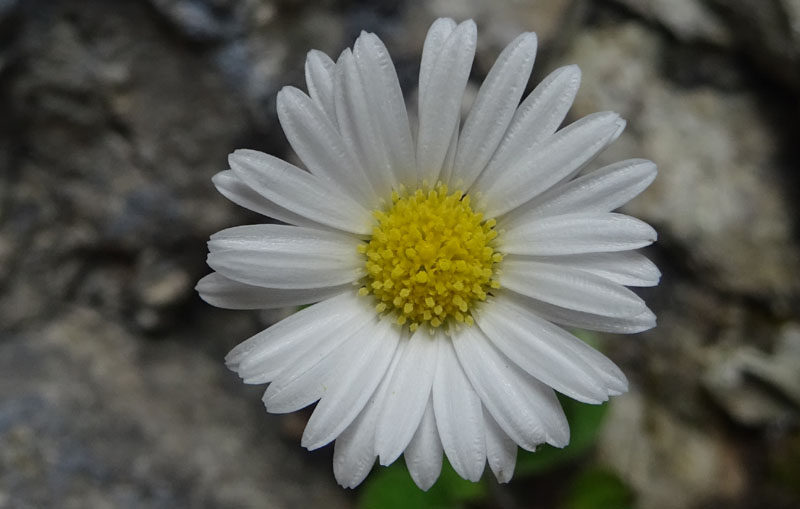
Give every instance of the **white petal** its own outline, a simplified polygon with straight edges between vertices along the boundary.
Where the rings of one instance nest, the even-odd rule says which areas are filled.
[[[619,115],[609,112],[602,112],[587,116],[559,131],[547,140],[536,146],[510,167],[501,169],[496,172],[484,172],[475,184],[473,189],[483,193],[487,205],[486,216],[491,217],[499,216],[515,208],[548,189],[562,180],[571,176],[600,152],[614,136],[618,129]]]
[[[358,328],[351,326],[335,335],[330,335],[324,344],[317,344],[315,349],[295,356],[287,362],[286,368],[282,370],[270,384],[262,399],[269,413],[286,413],[296,411],[309,405],[321,398],[327,391],[354,353],[356,345],[361,345],[356,339],[366,332],[374,328],[374,323],[368,323]]]
[[[281,289],[306,289],[337,286],[354,281],[363,275],[363,256],[357,252],[358,238],[339,232],[284,225],[266,224],[233,227],[214,234],[209,242],[208,265],[226,277],[245,284]]]
[[[510,481],[513,476],[516,464],[517,450],[517,446],[499,426],[491,415],[484,406],[483,411],[487,459],[491,469],[499,483],[506,483]]]
[[[426,491],[433,485],[440,475],[442,466],[442,446],[438,432],[432,400],[429,398],[424,414],[412,439],[404,452],[404,460],[411,476],[415,483],[421,490]]]
[[[373,444],[375,412],[369,414],[365,409],[353,422],[336,440],[334,446],[333,466],[335,479],[343,488],[355,488],[366,478],[374,465],[376,457]],[[368,419],[369,415],[373,419]]]
[[[240,206],[265,216],[293,225],[324,228],[326,227],[303,216],[295,213],[270,201],[245,184],[232,170],[225,170],[212,177],[212,181],[219,192],[231,201]]]
[[[372,108],[363,81],[352,52],[348,49],[341,54],[336,67],[335,93],[336,111],[339,129],[346,144],[355,155],[366,172],[367,177],[378,196],[389,197],[395,180],[387,148],[381,135],[378,121]]]
[[[269,200],[297,214],[308,218],[316,222],[349,232],[365,235],[371,233],[373,221],[369,212],[360,205],[343,194],[336,192],[329,183],[275,157],[256,151],[239,149],[229,156],[229,163],[238,176],[251,188]]]
[[[647,309],[643,300],[626,288],[603,277],[568,266],[518,258],[503,260],[502,271],[498,278],[500,285],[521,294],[558,306],[583,312],[613,317],[630,317],[639,315]]]
[[[647,188],[655,178],[657,171],[655,163],[642,159],[631,159],[610,165],[587,174],[567,183],[556,186],[539,196],[510,212],[499,221],[502,228],[509,229],[538,217],[566,214],[595,212],[600,213],[609,212],[623,205]]]
[[[661,277],[661,273],[654,263],[640,253],[632,251],[623,251],[607,253],[590,253],[570,255],[546,256],[531,258],[534,260],[574,268],[600,276],[619,284],[629,286],[640,286],[644,287],[657,285]]]
[[[624,334],[630,334],[645,331],[656,326],[656,316],[648,309],[638,316],[622,318],[608,317],[581,312],[556,306],[520,295],[509,291],[509,296],[521,301],[529,308],[545,319],[565,326],[597,331]]]
[[[486,460],[486,453],[481,400],[470,384],[456,356],[450,338],[440,336],[441,343],[438,356],[438,363],[433,385],[433,402],[437,426],[443,447],[454,470],[463,478],[476,482],[480,479]]]
[[[201,298],[208,303],[215,306],[230,309],[268,309],[301,305],[322,301],[346,291],[353,291],[352,283],[333,287],[291,290],[267,288],[248,285],[234,281],[214,272],[201,279],[195,287]]]
[[[464,327],[452,341],[459,360],[466,374],[485,406],[506,434],[516,443],[527,450],[534,451],[537,445],[546,442],[557,447],[564,447],[569,441],[569,428],[566,418],[552,389],[530,376],[496,349],[482,331],[477,327]]]
[[[459,143],[454,166],[454,181],[463,182],[464,188],[468,188],[484,169],[499,145],[513,117],[528,81],[535,57],[537,46],[537,39],[535,33],[523,33],[505,48],[488,74],[481,87],[459,137]]]
[[[236,372],[249,383],[266,383],[291,366],[292,359],[316,350],[318,345],[328,343],[330,337],[344,335],[353,328],[361,326],[374,316],[374,312],[353,292],[346,292],[337,296],[313,305],[297,312],[240,344],[227,355],[225,360],[228,367]]]
[[[614,362],[597,350],[588,345],[582,341],[569,344],[573,347],[573,354],[578,356],[585,362],[591,366],[594,370],[604,381],[608,395],[619,395],[628,391],[628,380],[622,371]]]
[[[551,331],[554,335],[541,334],[538,339],[543,340],[550,339],[554,348],[569,349],[569,353],[584,362],[602,379],[606,392],[610,395],[616,395],[626,392],[628,388],[628,382],[622,371],[609,359],[594,348],[555,325],[550,326],[548,320],[539,313],[537,309],[527,305],[531,300],[524,297],[517,298],[511,291],[502,295],[506,304],[521,314],[528,320],[538,324],[544,324],[544,327]],[[532,330],[539,325],[534,325],[529,329]]]
[[[412,335],[393,376],[379,417],[376,432],[376,449],[382,465],[388,465],[395,461],[407,446],[416,430],[424,412],[430,393],[436,366],[439,343],[429,334],[424,327]]]
[[[529,95],[518,108],[501,144],[487,167],[487,172],[493,173],[506,168],[515,163],[530,150],[555,132],[564,119],[574,99],[580,84],[581,72],[575,64],[557,69],[545,78]]]
[[[436,61],[443,49],[446,41],[457,26],[454,20],[450,18],[438,18],[431,26],[428,31],[423,47],[420,67],[418,89],[418,100],[421,104],[424,98],[427,93],[432,73],[434,72]]]
[[[317,50],[311,50],[307,55],[305,66],[305,73],[306,81],[310,96],[334,124],[336,123],[333,83],[334,83],[335,64],[329,56],[322,52]]]
[[[460,122],[457,122],[454,129],[445,157],[439,177],[439,180],[450,188],[455,189],[458,187],[456,182],[452,182],[453,178],[454,163],[458,142],[458,136],[460,128]]]
[[[284,132],[291,146],[311,173],[317,176],[335,183],[346,193],[360,203],[375,206],[378,202],[376,194],[369,184],[364,170],[344,142],[336,127],[324,111],[309,97],[297,88],[285,87],[277,94],[277,113]]]
[[[318,448],[335,439],[352,421],[360,412],[375,390],[385,373],[392,359],[401,334],[389,318],[378,321],[375,326],[362,329],[353,340],[348,342],[348,352],[345,357],[346,361],[335,375],[314,411],[305,429],[302,440],[302,445],[310,450]]]
[[[423,57],[426,62],[436,59],[420,76],[419,113],[419,129],[417,139],[417,160],[420,178],[434,184],[439,177],[454,131],[460,119],[462,100],[475,52],[477,39],[477,31],[475,23],[470,19],[457,26],[446,39],[438,54]],[[425,48],[432,53],[436,51],[433,40]]]
[[[383,404],[389,384],[407,343],[407,336],[401,338],[390,365],[380,383],[360,413],[348,427],[336,440],[334,447],[333,467],[335,476],[340,485],[347,488],[353,488],[362,482],[373,467],[377,454],[374,447],[377,419]]]
[[[362,32],[355,44],[353,54],[359,69],[373,116],[376,121],[379,134],[387,151],[388,163],[395,178],[394,184],[403,184],[413,187],[417,181],[415,156],[407,110],[394,65],[383,42],[374,34]]]
[[[608,399],[608,390],[602,377],[582,358],[574,353],[587,345],[582,341],[560,328],[530,312],[526,312],[514,305],[512,300],[500,296],[475,317],[481,329],[500,351],[515,362],[529,374],[558,391],[572,398],[585,403],[599,403]]]
[[[542,256],[549,255],[563,255],[598,252],[611,252],[637,249],[653,243],[657,237],[655,230],[645,223],[632,217],[616,213],[598,214],[589,213],[554,216],[533,220],[506,231],[497,239],[502,253],[509,254],[534,255]]]

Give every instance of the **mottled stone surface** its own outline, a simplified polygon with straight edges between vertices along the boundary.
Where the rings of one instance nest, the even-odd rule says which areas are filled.
[[[583,31],[575,39],[565,59],[580,64],[585,80],[573,110],[576,117],[600,110],[615,110],[627,119],[630,128],[600,159],[610,161],[632,154],[644,155],[659,163],[659,179],[625,210],[663,227],[666,244],[678,243],[687,257],[679,262],[703,271],[703,279],[725,291],[749,295],[788,309],[800,296],[800,278],[792,276],[800,271],[800,257],[793,206],[786,192],[797,181],[791,165],[781,160],[783,133],[771,123],[771,112],[754,91],[742,88],[728,91],[705,85],[682,87],[669,81],[670,76],[663,73],[663,62],[669,50],[663,38],[634,23]]]
[[[638,506],[679,509],[729,501],[740,499],[746,490],[746,474],[744,465],[734,443],[730,442],[722,432],[700,428],[677,417],[658,402],[648,400],[634,390],[611,408],[597,454],[600,460],[608,463],[639,493]]]
[[[796,89],[800,86],[800,0],[706,0],[720,15],[730,28],[743,52],[758,66],[775,79],[782,81]]]
[[[799,89],[775,87],[772,75],[759,76],[758,67],[717,47],[699,45],[696,37],[682,33],[659,14],[659,1],[630,7],[649,21],[659,20],[659,31],[635,17],[612,22],[605,19],[573,38],[562,59],[580,64],[584,81],[572,112],[574,118],[599,110],[618,110],[628,121],[628,130],[600,159],[599,164],[638,154],[658,162],[660,174],[652,186],[624,209],[656,225],[660,243],[651,251],[665,274],[658,290],[644,292],[659,314],[659,327],[626,344],[610,343],[609,348],[627,363],[642,394],[625,398],[615,406],[600,443],[601,457],[638,490],[641,507],[704,507],[710,504],[741,506],[791,506],[793,500],[784,477],[782,485],[775,480],[789,471],[773,466],[774,442],[784,448],[795,439],[800,407],[790,394],[797,388],[800,372],[786,345],[800,301],[800,250],[797,209],[797,151],[788,133]]]
[[[352,500],[334,483],[328,450],[311,455],[300,448],[295,438],[286,438],[282,419],[265,414],[258,390],[244,387],[221,363],[227,350],[275,318],[211,311],[196,296],[192,286],[207,270],[204,263],[205,239],[219,228],[256,219],[218,197],[209,177],[226,166],[226,155],[239,144],[283,152],[270,102],[279,87],[302,76],[302,56],[309,47],[330,45],[329,30],[315,31],[300,23],[266,33],[276,5],[266,2],[97,2],[2,2],[0,12],[0,230],[0,507],[24,508],[147,507],[251,507],[350,506]],[[308,41],[290,51],[293,29]],[[290,55],[296,67],[284,74],[283,58]],[[321,15],[286,14],[311,23]]]
[[[308,454],[298,445],[305,415],[268,416],[259,401],[261,389],[244,386],[221,363],[227,349],[289,312],[254,313],[213,310],[198,300],[191,287],[205,272],[205,240],[219,228],[263,220],[226,202],[211,186],[210,176],[227,167],[226,155],[237,147],[248,147],[291,158],[275,114],[275,93],[284,85],[302,85],[304,54],[315,47],[335,57],[364,29],[379,33],[395,58],[402,84],[412,101],[424,33],[435,16],[475,17],[481,37],[467,104],[501,48],[523,30],[537,30],[540,48],[534,76],[573,62],[581,66],[584,81],[569,121],[596,110],[618,110],[628,121],[627,131],[592,167],[622,158],[644,157],[658,162],[660,175],[650,189],[624,209],[655,225],[661,241],[648,251],[665,273],[661,286],[641,292],[659,315],[659,327],[637,337],[605,337],[602,344],[631,378],[632,394],[615,398],[595,451],[570,468],[598,465],[611,470],[633,489],[637,507],[797,507],[800,503],[800,398],[797,341],[800,318],[800,231],[798,215],[800,151],[796,142],[796,116],[800,109],[800,9],[797,0],[560,0],[543,2],[295,0],[0,0],[0,507],[351,507],[356,499],[334,485],[330,448]],[[558,499],[563,484],[519,478],[508,487],[492,489],[485,506],[525,507]],[[544,486],[554,492],[530,494],[531,486]]]
[[[783,81],[796,89],[800,84],[800,1],[796,0],[608,0],[620,5],[646,20],[662,28],[683,42],[725,47],[730,50],[735,49],[743,53],[757,66],[773,79]]]
[[[144,341],[89,309],[69,307],[44,326],[6,337],[0,345],[0,401],[0,506],[18,508],[118,508],[233,507],[242,508],[315,506],[348,507],[347,495],[336,486],[328,470],[316,464],[322,459],[299,453],[295,443],[281,441],[278,418],[264,416],[255,391],[242,391],[218,360],[197,349],[187,348],[200,320],[159,341]],[[247,328],[233,326],[227,329],[217,326],[218,333],[247,334]]]
[[[717,14],[708,4],[706,0],[614,0],[618,3],[650,22],[659,24],[684,42],[703,42],[722,45],[728,45],[732,43],[733,39],[728,27],[720,20]]]

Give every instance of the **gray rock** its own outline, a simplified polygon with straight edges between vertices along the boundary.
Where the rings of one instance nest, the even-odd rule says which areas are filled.
[[[0,272],[0,283],[6,290],[0,296],[0,319],[7,327],[36,317],[59,301],[76,297],[114,312],[122,311],[120,296],[130,292],[132,269],[139,250],[156,247],[161,251],[174,251],[180,243],[195,241],[201,251],[203,240],[212,232],[235,222],[235,208],[218,198],[209,178],[226,165],[225,159],[246,123],[243,107],[228,93],[219,74],[195,57],[187,56],[153,25],[147,9],[131,2],[112,7],[99,1],[96,9],[79,9],[73,12],[59,3],[44,3],[41,10],[51,15],[32,18],[15,42],[28,64],[8,76],[10,99],[7,116],[16,122],[14,138],[18,148],[9,154],[8,170],[2,174],[2,188],[15,190],[4,195],[0,240],[0,256],[25,253],[8,260]],[[85,37],[80,30],[87,24],[107,37]],[[199,261],[187,269],[193,279],[202,273]]]
[[[479,35],[475,63],[472,69],[480,75],[486,74],[502,49],[523,31],[534,31],[537,35],[540,50],[548,51],[561,42],[568,40],[584,18],[585,6],[583,2],[572,0],[556,0],[545,2],[520,2],[512,0],[489,2],[478,0],[435,0],[429,2],[411,3],[408,10],[406,33],[410,52],[419,58],[425,34],[433,19],[440,17],[452,17],[458,21],[473,18],[478,25]],[[539,64],[543,60],[540,53]]]
[[[682,42],[711,44],[731,49],[738,46],[751,60],[773,78],[796,90],[800,87],[800,1],[796,0],[611,0],[648,20],[659,24]]]
[[[578,117],[599,110],[615,110],[627,119],[630,127],[615,144],[601,156],[599,164],[633,156],[649,158],[659,163],[659,176],[651,187],[624,209],[656,225],[664,244],[676,243],[685,258],[673,260],[724,291],[753,296],[786,311],[800,294],[800,251],[793,225],[793,208],[785,191],[790,184],[788,175],[778,164],[780,132],[774,131],[755,94],[741,91],[722,91],[708,87],[678,88],[659,73],[665,50],[663,39],[634,24],[583,31],[576,39],[564,61],[580,64],[584,81],[572,112]]]
[[[740,46],[755,64],[777,79],[792,87],[795,91],[800,90],[800,0],[706,0],[726,21]]]
[[[267,416],[259,402],[258,391],[241,391],[238,379],[224,368],[220,359],[211,357],[194,347],[191,336],[202,328],[187,327],[164,342],[144,342],[90,310],[72,308],[41,329],[34,328],[0,342],[0,461],[0,506],[22,508],[46,507],[77,508],[94,507],[139,508],[203,507],[240,508],[324,506],[336,508],[350,506],[344,492],[336,486],[331,473],[329,452],[313,453],[325,459],[315,462],[311,454],[301,454],[297,443],[283,443],[279,416]],[[246,328],[214,326],[216,335],[233,338],[247,333]]]
[[[138,258],[135,275],[132,284],[132,296],[126,296],[131,299],[134,310],[134,320],[143,331],[154,332],[165,330],[169,326],[175,326],[176,316],[180,314],[180,307],[192,298],[195,281],[186,268],[181,266],[180,261],[167,253],[149,249],[145,249]]]
[[[773,353],[769,354],[748,345],[740,345],[731,351],[724,348],[714,353],[714,359],[704,377],[704,384],[714,398],[732,418],[743,425],[784,427],[789,426],[800,418],[800,327],[796,324],[788,324],[780,331]]]
[[[612,0],[640,15],[646,19],[660,24],[681,40],[687,42],[703,42],[726,46],[732,43],[733,39],[729,29],[713,9],[708,7],[706,0]]]
[[[310,21],[275,31],[269,2],[203,3],[216,18],[208,18],[210,39],[172,23],[156,23],[165,13],[140,2],[56,2],[32,0],[13,12],[25,21],[0,39],[0,104],[4,109],[0,127],[0,402],[0,507],[247,507],[350,506],[349,501],[333,480],[329,449],[309,455],[285,432],[286,420],[265,413],[257,391],[241,385],[221,361],[226,350],[280,316],[216,311],[199,301],[191,287],[205,272],[205,240],[216,230],[257,219],[218,196],[209,178],[227,166],[226,155],[240,145],[286,151],[282,137],[254,143],[241,138],[277,131],[268,109],[252,100],[302,77],[304,52],[313,47],[331,47],[331,37],[342,37],[336,22],[292,47],[303,34],[316,33],[308,23],[321,23],[323,14],[306,17]],[[248,51],[239,63],[216,56],[238,43]],[[264,77],[261,82],[249,80],[239,89],[236,72]],[[2,55],[12,55],[24,65],[3,66]],[[292,56],[293,71],[285,74],[285,55]]]
[[[335,60],[343,49],[353,41],[346,40],[344,23],[341,13],[321,6],[287,14],[283,17],[265,7],[260,12],[255,6],[251,9],[253,18],[244,34],[214,48],[211,52],[212,62],[220,71],[230,89],[244,104],[250,121],[265,134],[257,140],[258,146],[273,153],[286,152],[286,143],[278,124],[275,109],[275,96],[282,86],[293,85],[305,89],[304,64],[306,54],[314,48],[328,54]]]
[[[704,507],[715,501],[724,506],[726,501],[739,499],[745,492],[747,473],[736,451],[734,444],[712,430],[700,429],[678,418],[664,406],[650,400],[635,390],[619,399],[612,405],[603,427],[598,443],[598,458],[609,467],[636,492],[637,507],[659,509],[683,509],[689,507]]]
[[[18,0],[0,0],[0,19],[6,15],[18,6]]]
[[[628,157],[645,157],[658,163],[660,173],[651,187],[622,210],[655,224],[660,240],[650,251],[665,274],[660,287],[644,294],[659,316],[659,327],[636,338],[609,342],[611,354],[632,378],[633,393],[615,399],[599,445],[599,458],[635,489],[639,506],[659,508],[725,506],[753,499],[767,506],[790,507],[796,499],[744,466],[771,462],[769,441],[790,442],[798,412],[792,395],[796,390],[797,362],[781,344],[776,324],[796,320],[800,286],[800,248],[796,233],[797,216],[792,194],[792,165],[785,154],[794,153],[770,111],[784,107],[779,97],[766,97],[752,88],[753,78],[742,69],[718,47],[712,55],[694,43],[682,45],[630,19],[622,23],[605,22],[581,31],[568,47],[562,63],[578,63],[583,71],[583,83],[572,112],[573,119],[600,110],[615,110],[628,120],[628,130],[601,156],[594,167]],[[710,80],[693,68],[708,57],[730,78]],[[755,435],[756,453],[741,444],[746,439],[735,433],[745,428]],[[694,73],[693,79],[675,79],[675,73]]]
[[[308,49],[320,49],[334,57],[364,29],[378,32],[394,57],[403,87],[413,94],[423,37],[434,16],[477,19],[480,45],[465,106],[502,47],[522,30],[538,31],[540,46],[535,75],[572,62],[582,65],[584,83],[571,118],[604,109],[619,110],[629,121],[629,128],[597,164],[637,156],[655,160],[661,171],[653,187],[624,210],[654,223],[662,239],[650,252],[664,272],[662,286],[642,292],[659,316],[659,327],[637,337],[607,341],[610,355],[632,379],[633,395],[615,398],[598,457],[635,489],[641,507],[744,506],[755,499],[771,507],[796,507],[797,472],[789,467],[783,491],[764,474],[781,461],[795,466],[797,389],[794,332],[775,332],[782,323],[798,323],[798,247],[792,112],[796,101],[796,1],[709,0],[587,2],[583,0],[532,2],[294,0],[0,1],[0,308],[0,507],[231,507],[346,506],[351,501],[333,484],[329,449],[309,455],[296,444],[307,414],[268,416],[259,402],[259,389],[244,386],[224,369],[221,359],[230,347],[290,312],[222,312],[203,305],[190,288],[207,271],[204,262],[207,235],[229,226],[263,220],[226,202],[210,185],[210,176],[227,167],[226,154],[238,147],[261,149],[292,160],[274,112],[275,93],[284,85],[303,85],[303,60]],[[512,504],[529,505],[525,478],[506,492]],[[782,84],[781,97],[764,86],[767,77]],[[741,66],[743,48],[760,67]]]
[[[243,2],[235,0],[149,0],[153,7],[183,35],[191,40],[199,42],[211,42],[234,37],[244,31],[243,22],[246,16],[245,6],[254,2]]]

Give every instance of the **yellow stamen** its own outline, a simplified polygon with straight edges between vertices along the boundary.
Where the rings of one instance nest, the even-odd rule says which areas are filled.
[[[406,324],[413,333],[421,324],[436,328],[450,321],[472,325],[474,321],[470,312],[471,305],[476,301],[483,301],[499,284],[493,278],[496,274],[496,264],[502,261],[502,254],[497,252],[494,241],[497,236],[494,219],[483,221],[483,215],[471,209],[469,197],[458,191],[448,194],[446,186],[438,184],[432,190],[423,184],[423,188],[412,192],[402,189],[392,194],[391,205],[385,210],[376,210],[373,214],[377,221],[370,242],[358,246],[358,252],[363,254],[367,274],[358,293],[363,296],[371,293],[377,301],[376,311],[394,313],[396,322],[401,325]]]

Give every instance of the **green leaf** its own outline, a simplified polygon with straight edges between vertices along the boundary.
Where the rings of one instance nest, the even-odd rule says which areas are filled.
[[[633,494],[629,487],[613,473],[605,470],[597,469],[588,469],[580,474],[574,481],[564,505],[564,509],[627,509],[633,506]]]

